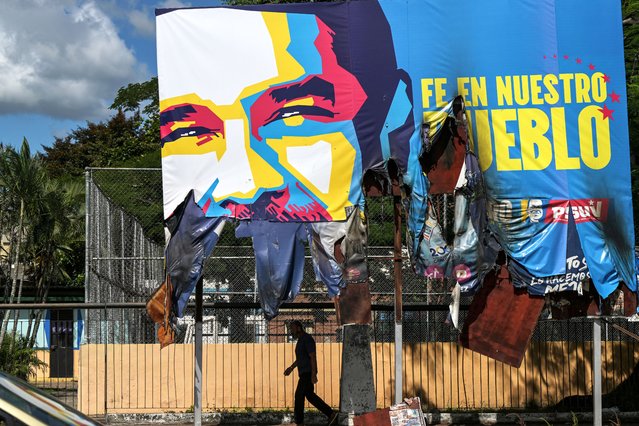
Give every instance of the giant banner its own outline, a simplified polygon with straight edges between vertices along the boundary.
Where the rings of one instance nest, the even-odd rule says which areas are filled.
[[[601,295],[606,298],[622,281],[636,290],[633,259],[634,230],[632,216],[624,59],[620,6],[605,0],[442,1],[438,0],[363,0],[346,2],[157,10],[157,28],[165,218],[169,218],[190,193],[205,216],[280,222],[344,222],[354,208],[363,208],[362,179],[367,169],[383,173],[388,160],[396,162],[406,188],[408,219],[415,259],[420,259],[419,246],[429,235],[428,182],[420,161],[425,155],[422,123],[434,124],[457,95],[463,103],[471,148],[479,161],[486,193],[487,234],[494,236],[508,256],[515,285],[526,286],[533,295],[566,290],[580,291],[590,277]],[[458,258],[452,268],[461,280],[476,266]],[[442,242],[433,255],[453,249]],[[485,238],[473,236],[472,244],[485,244]]]

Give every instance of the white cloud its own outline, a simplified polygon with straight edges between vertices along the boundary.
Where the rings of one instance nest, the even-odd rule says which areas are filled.
[[[142,36],[149,37],[155,37],[155,24],[154,20],[150,14],[147,10],[132,10],[128,15],[128,22],[132,25],[136,32]]]
[[[127,13],[127,19],[129,23],[140,36],[151,38],[155,37],[155,24],[154,9],[143,5],[141,9],[135,9],[136,6],[132,4],[133,10]],[[156,4],[155,7],[159,9],[166,8],[182,8],[191,6],[190,2],[184,2],[180,0],[165,0]]]
[[[165,0],[157,4],[157,8],[177,8],[190,7],[191,3],[178,0]]]
[[[146,77],[144,67],[138,63],[131,50],[120,37],[112,20],[93,2],[77,2],[72,0],[3,0],[3,12],[0,16],[0,75],[2,79],[0,86],[0,114],[33,113],[59,118],[78,120],[105,118],[108,113],[107,108],[119,87]]]

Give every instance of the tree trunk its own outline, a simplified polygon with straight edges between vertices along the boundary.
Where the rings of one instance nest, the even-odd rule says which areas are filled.
[[[12,339],[10,342],[9,352],[12,352],[14,343],[16,338],[17,331],[20,311],[19,309],[14,309],[14,318],[12,334]],[[16,304],[20,304],[24,278],[24,272],[20,278],[17,296],[16,300]]]
[[[22,198],[20,201],[20,211],[18,229],[18,236],[16,244],[16,252],[14,265],[15,271],[12,281],[11,293],[10,294],[9,303],[13,303],[13,300],[15,295],[17,283],[17,277],[19,270],[19,263],[21,246],[22,238],[22,231],[24,216],[24,201]],[[0,330],[0,347],[2,347],[3,342],[7,329],[10,312],[10,310],[5,310],[4,316]]]
[[[33,347],[35,343],[35,339],[37,336],[37,332],[39,324],[34,328],[32,328],[34,320],[42,315],[42,310],[39,310],[36,314],[36,311],[32,309],[29,319],[28,327],[25,336],[29,342],[29,347]],[[44,279],[44,273],[42,273],[38,281],[35,303],[40,303],[38,302],[46,303],[46,295],[43,297],[41,297],[42,291],[42,286]]]
[[[35,344],[35,340],[37,336],[37,332],[41,321],[43,311],[45,310],[41,309],[36,314],[35,324],[31,335],[29,341],[29,348],[33,348]],[[43,302],[45,301],[48,295],[49,287],[49,285],[46,285],[45,290],[43,297]]]
[[[34,320],[36,317],[36,311],[34,310],[30,310],[28,324],[27,331],[25,335],[30,342],[31,338],[31,332]],[[38,333],[33,333],[36,334]]]

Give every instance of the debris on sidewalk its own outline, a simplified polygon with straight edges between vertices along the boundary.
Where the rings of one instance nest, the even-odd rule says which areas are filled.
[[[393,406],[357,416],[353,418],[353,426],[426,426],[426,422],[424,416],[421,406],[421,402],[419,397],[405,398],[404,402]]]

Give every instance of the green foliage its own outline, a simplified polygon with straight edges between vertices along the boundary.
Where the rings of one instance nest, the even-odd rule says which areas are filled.
[[[83,251],[84,188],[82,184],[55,180],[50,178],[45,169],[42,157],[38,154],[32,156],[26,140],[19,152],[11,147],[0,150],[0,196],[3,207],[0,231],[11,240],[11,252],[6,255],[5,262],[0,262],[0,268],[7,277],[18,255],[20,264],[24,265],[29,279],[37,282],[42,278],[41,284],[46,287],[52,284],[60,285],[76,279],[75,275],[82,273],[84,260]]]
[[[572,426],[578,426],[578,424],[579,424],[577,415],[573,412],[571,410],[571,416]]]
[[[632,181],[633,205],[635,224],[639,219],[639,178],[639,0],[622,0],[622,13],[624,36],[624,46],[626,70],[628,111]],[[636,241],[639,237],[635,236]]]
[[[120,166],[126,168],[161,168],[161,151],[158,149],[153,149],[155,150],[143,154],[137,157],[132,158],[121,163]]]
[[[392,197],[378,197],[376,198],[368,198],[366,206],[367,210],[367,220],[369,228],[368,241],[368,246],[393,246],[394,238],[394,215]]]
[[[149,80],[141,83],[132,83],[119,89],[110,109],[117,110],[121,110],[131,112],[136,111],[139,113],[143,105],[143,113],[148,116],[155,116],[159,115],[159,105],[158,82],[157,77],[153,77]]]
[[[158,171],[143,172],[139,170],[119,170],[116,174],[106,170],[95,170],[92,175],[93,181],[110,200],[129,214],[135,217],[142,227],[146,236],[158,244],[164,245],[163,211],[162,192],[159,184],[160,176]]]
[[[38,369],[43,369],[48,365],[37,357],[36,350],[30,347],[28,340],[22,336],[16,336],[15,339],[10,335],[6,335],[0,347],[0,370],[17,377],[25,380],[34,375]]]
[[[25,138],[19,151],[17,151],[11,147],[5,148],[0,156],[0,187],[4,196],[3,207],[13,214],[15,218],[19,211],[20,202],[25,203],[24,208],[27,210],[34,207],[38,200],[32,195],[35,195],[45,180],[46,176],[42,168],[42,161],[39,155],[32,156],[28,142]]]
[[[108,120],[97,123],[87,122],[86,126],[79,127],[63,138],[56,138],[52,146],[45,149],[44,163],[50,175],[66,182],[83,183],[83,177],[86,167],[108,167],[159,168],[161,164],[159,137],[160,133],[158,87],[157,76],[141,83],[133,83],[119,89],[110,108],[116,111]],[[94,179],[106,196],[138,220],[142,225],[149,238],[159,243],[164,243],[161,190],[147,182],[141,183],[136,179],[139,175],[128,177],[126,172],[117,176],[96,172],[94,174]],[[79,254],[67,254],[65,260],[79,260]],[[74,271],[76,276],[70,281],[78,285],[78,271]]]
[[[635,164],[631,166],[632,195],[633,193],[633,204],[635,227],[636,232],[635,239],[636,242],[639,241],[639,235],[636,233],[639,232],[639,165]]]
[[[78,273],[82,273],[84,262],[84,186],[78,183],[64,183],[54,180],[48,180],[41,190],[41,200],[32,227],[32,231],[29,236],[30,248],[29,253],[33,275],[41,285],[49,286],[54,284],[61,285],[76,283]]]
[[[110,108],[117,111],[134,112],[141,120],[138,128],[137,143],[143,153],[135,156],[129,156],[120,166],[127,166],[127,162],[136,160],[141,157],[145,157],[146,161],[143,165],[128,165],[138,167],[161,167],[159,138],[160,132],[158,83],[157,77],[153,77],[149,80],[141,83],[133,83],[119,89],[114,101]]]
[[[44,164],[52,177],[78,177],[82,175],[86,167],[111,167],[118,166],[125,162],[159,150],[158,140],[159,136],[159,123],[151,123],[136,113],[128,117],[124,112],[120,110],[106,122],[94,123],[88,122],[86,127],[79,127],[63,138],[57,138],[51,147],[45,147]]]
[[[90,122],[72,131],[64,138],[56,138],[51,147],[45,147],[44,163],[51,176],[68,180],[82,176],[86,167],[111,167],[122,166],[145,167],[161,167],[159,137],[160,133],[158,87],[157,76],[140,83],[132,83],[119,89],[110,108],[116,111],[108,120],[96,123]]]
[[[85,276],[84,272],[85,252],[85,243],[83,239],[78,238],[73,241],[71,241],[65,246],[66,250],[61,250],[58,257],[58,265],[64,278],[60,284],[73,287],[80,287],[84,286]]]

